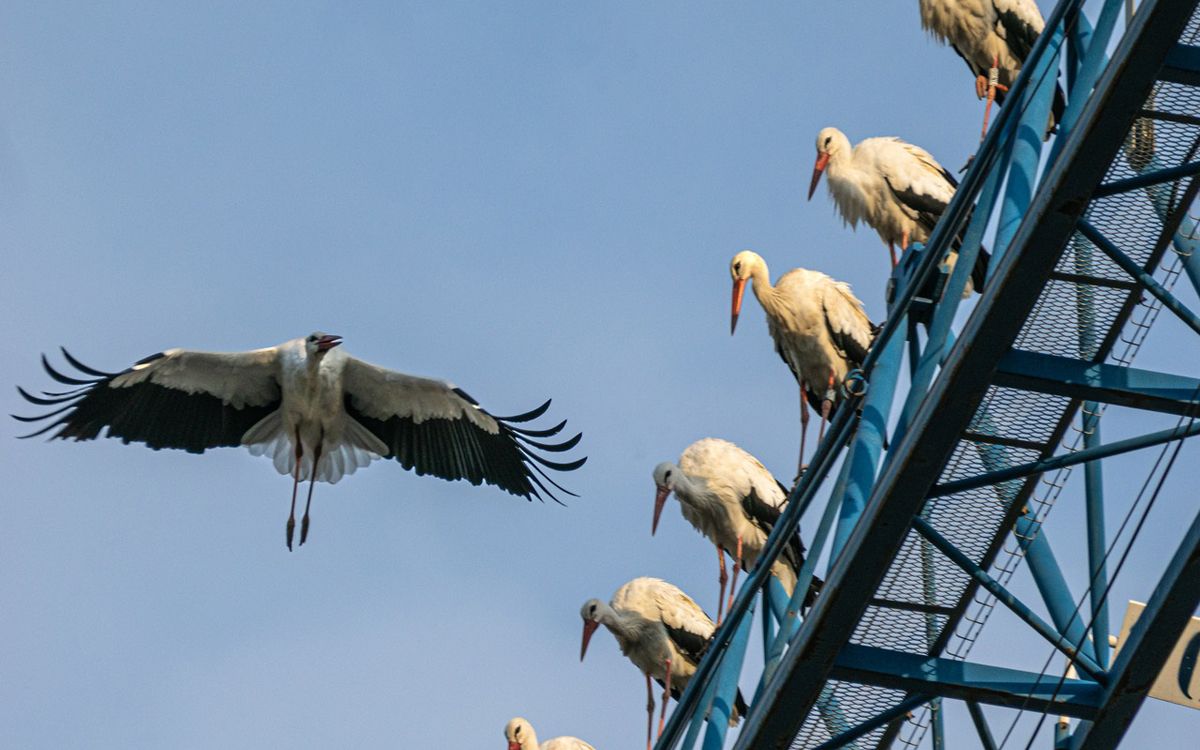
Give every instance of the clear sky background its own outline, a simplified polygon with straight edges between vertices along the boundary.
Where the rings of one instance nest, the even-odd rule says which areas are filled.
[[[0,408],[30,414],[12,386],[50,387],[37,358],[63,344],[86,363],[112,371],[168,346],[234,351],[273,344],[320,329],[345,335],[347,352],[393,369],[452,379],[496,413],[517,413],[553,396],[552,415],[583,431],[588,464],[564,482],[582,495],[564,507],[516,499],[495,489],[417,477],[385,462],[316,492],[310,543],[290,554],[283,544],[291,481],[243,450],[219,449],[202,457],[102,441],[80,445],[3,439],[0,564],[0,744],[12,747],[501,747],[504,722],[521,713],[546,737],[574,733],[603,748],[638,747],[644,730],[643,680],[603,632],[579,664],[580,604],[642,574],[668,578],[715,612],[716,574],[713,548],[682,520],[673,501],[651,539],[652,467],[704,435],[736,440],[788,481],[797,447],[797,387],[772,350],[758,306],[750,298],[737,337],[729,338],[729,257],[747,247],[762,253],[776,275],[801,264],[851,282],[878,321],[888,255],[872,232],[843,229],[824,190],[805,203],[818,129],[837,124],[853,139],[894,134],[922,145],[955,170],[975,148],[981,113],[971,77],[953,52],[925,39],[911,3],[223,3],[219,5],[8,3],[0,29],[0,312],[6,325]],[[1114,628],[1128,598],[1146,598],[1195,503],[1195,451],[1187,449],[1144,536],[1147,551],[1114,594]],[[1200,727],[1200,714],[1152,701],[1135,724],[1130,747],[1168,746]],[[1164,316],[1139,366],[1200,372],[1194,339]],[[1048,647],[999,615],[974,656],[1028,651],[1027,668],[1039,669]],[[1065,507],[1055,548],[1078,584],[1082,538]],[[1115,515],[1145,474],[1144,456],[1108,488]],[[951,738],[966,738],[964,719],[951,717]],[[1001,733],[1009,712],[989,713]]]

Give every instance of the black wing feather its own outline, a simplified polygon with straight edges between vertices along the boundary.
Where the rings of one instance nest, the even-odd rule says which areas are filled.
[[[155,450],[166,448],[202,453],[208,448],[240,445],[243,433],[278,407],[278,400],[266,405],[237,408],[210,394],[185,392],[147,381],[124,387],[111,387],[112,380],[127,372],[109,374],[84,365],[64,350],[64,356],[70,365],[82,374],[96,376],[89,380],[69,376],[55,369],[43,355],[43,365],[49,376],[60,383],[84,386],[73,391],[36,397],[18,387],[19,392],[29,402],[39,406],[63,405],[58,409],[32,417],[14,417],[22,421],[38,421],[59,417],[37,431],[20,437],[34,437],[58,428],[50,438],[90,440],[101,436],[119,438],[125,443],[140,442]],[[160,354],[147,358],[143,362],[159,358]]]
[[[488,433],[464,417],[452,419],[433,418],[418,422],[409,417],[394,416],[384,419],[369,417],[354,406],[352,398],[348,393],[344,402],[347,413],[370,431],[388,447],[387,458],[393,458],[419,475],[432,475],[449,480],[465,480],[474,485],[492,484],[510,493],[530,500],[548,498],[562,504],[543,481],[564,494],[575,495],[553,481],[540,467],[563,472],[576,470],[586,462],[586,457],[570,462],[552,462],[534,451],[561,452],[572,449],[581,440],[581,433],[558,443],[535,441],[529,437],[553,437],[566,425],[566,420],[549,429],[533,430],[513,427],[511,423],[531,421],[543,415],[549,407],[550,400],[531,411],[511,417],[493,417],[501,429],[495,434]],[[479,404],[459,388],[455,393],[476,408]]]
[[[672,627],[664,623],[668,635],[677,648],[693,663],[698,664],[706,651],[711,639],[685,629]]]

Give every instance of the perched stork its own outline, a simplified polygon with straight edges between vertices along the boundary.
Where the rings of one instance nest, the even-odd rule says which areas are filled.
[[[564,736],[551,739],[539,744],[536,734],[530,722],[521,717],[515,717],[509,721],[505,728],[505,735],[508,745],[508,750],[596,750],[593,746],[579,738]]]
[[[803,471],[809,403],[821,413],[819,440],[823,438],[824,427],[839,402],[843,383],[849,372],[860,367],[866,356],[876,330],[849,286],[820,272],[799,268],[786,272],[772,287],[766,262],[757,254],[749,250],[738,253],[730,262],[730,271],[733,281],[731,335],[736,328],[746,282],[750,279],[754,294],[763,308],[776,351],[788,366],[801,389],[800,407],[801,435],[798,477]]]
[[[992,99],[1002,104],[1006,93],[1015,81],[1045,24],[1040,11],[1033,0],[919,0],[922,27],[941,42],[949,44],[965,62],[976,78],[976,93],[979,98],[987,97],[989,107]],[[1065,102],[1061,86],[1056,91],[1051,126],[1061,117]],[[986,133],[987,115],[985,111],[984,129]]]
[[[654,704],[654,698],[650,680],[654,679],[664,688],[658,734],[663,730],[668,696],[679,698],[696,669],[715,631],[714,623],[693,600],[675,586],[658,578],[638,577],[621,586],[608,605],[598,599],[590,599],[582,605],[583,630],[580,657],[582,662],[593,633],[601,623],[614,635],[622,652],[645,675],[648,700],[647,749],[651,747]],[[739,689],[730,720],[731,724],[746,713],[746,705]]]
[[[656,466],[653,473],[656,489],[652,535],[656,530],[667,497],[673,492],[679,501],[682,514],[692,525],[716,545],[720,568],[719,575],[718,624],[725,606],[725,588],[727,580],[724,556],[726,550],[733,550],[735,565],[728,606],[732,605],[740,565],[748,570],[754,566],[766,544],[767,538],[787,503],[787,490],[754,456],[731,442],[716,438],[703,438],[690,445],[683,451],[678,463],[662,462]],[[781,556],[772,563],[771,571],[789,596],[793,592],[806,551],[798,530],[789,540]],[[808,606],[821,582],[815,579],[804,601]]]
[[[888,247],[893,267],[897,261],[895,244],[905,251],[911,241],[925,243],[957,190],[956,179],[924,149],[893,137],[868,138],[852,147],[846,135],[836,128],[829,127],[821,130],[816,139],[817,156],[808,193],[810,201],[822,174],[827,171],[829,192],[844,222],[852,227],[862,222],[872,227]],[[974,289],[982,291],[989,257],[985,249],[980,248],[965,294]],[[947,263],[953,268],[962,239],[956,236]]]
[[[334,483],[377,458],[396,458],[405,468],[451,480],[464,479],[475,485],[486,482],[520,497],[558,500],[542,481],[570,495],[538,467],[561,471],[576,470],[587,458],[564,463],[548,461],[536,451],[562,452],[575,447],[582,435],[554,444],[532,439],[555,436],[566,423],[538,430],[515,426],[542,416],[551,402],[513,417],[495,417],[451,383],[390,371],[348,356],[338,347],[342,337],[319,332],[272,347],[234,354],[171,349],[145,358],[117,374],[90,368],[63,350],[67,362],[88,378],[64,375],[42,358],[46,371],[55,380],[75,389],[35,396],[18,387],[22,396],[35,405],[56,407],[47,414],[16,418],[27,423],[58,417],[26,438],[58,428],[50,437],[88,441],[101,435],[144,444],[153,449],[176,448],[199,454],[213,447],[245,445],[254,455],[270,455],[278,472],[293,476],[291,511],[285,532],[288,549],[292,548],[297,487],[303,480],[310,482],[299,542],[306,542],[314,481]]]

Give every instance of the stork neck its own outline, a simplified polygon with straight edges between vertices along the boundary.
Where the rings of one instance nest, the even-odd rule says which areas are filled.
[[[674,480],[674,490],[680,501],[694,506],[699,505],[707,506],[714,504],[707,483],[702,479],[692,477],[680,470]]]
[[[539,744],[536,733],[531,725],[526,725],[519,742],[521,750],[539,750]]]
[[[643,619],[635,614],[623,612],[606,605],[601,612],[600,622],[605,625],[618,641],[623,653],[627,653],[641,638],[641,633],[643,629]]]
[[[760,304],[768,315],[776,315],[782,310],[775,287],[770,283],[769,271],[765,263],[754,265],[751,269],[751,283],[753,291]]]

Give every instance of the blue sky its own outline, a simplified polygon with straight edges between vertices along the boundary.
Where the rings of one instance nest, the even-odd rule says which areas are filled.
[[[923,145],[954,170],[975,147],[981,110],[962,62],[921,34],[915,3],[354,4],[268,3],[193,6],[136,3],[8,5],[0,32],[0,241],[6,249],[0,307],[10,333],[0,372],[4,412],[30,413],[12,386],[47,387],[36,357],[62,344],[90,365],[111,370],[169,346],[231,351],[269,345],[321,328],[345,336],[347,352],[393,369],[451,379],[497,413],[514,413],[554,397],[553,414],[583,432],[588,465],[565,481],[583,496],[564,507],[524,502],[492,489],[417,477],[385,462],[316,492],[310,544],[289,554],[282,542],[291,482],[240,449],[195,456],[99,441],[83,445],[6,440],[0,554],[0,726],[11,747],[307,747],[350,746],[501,747],[504,722],[525,714],[544,737],[575,733],[601,748],[635,746],[644,728],[642,679],[602,633],[579,665],[579,604],[641,574],[667,577],[715,611],[713,549],[670,508],[651,539],[652,467],[709,434],[735,440],[790,479],[797,442],[796,385],[771,348],[757,305],[749,301],[736,338],[728,337],[729,257],[747,247],[762,253],[775,275],[801,264],[850,281],[879,320],[888,255],[873,233],[842,228],[824,191],[804,202],[819,128],[837,124],[853,139],[894,134]],[[1187,509],[1196,466],[1182,466],[1167,484],[1167,518],[1148,527],[1150,554],[1114,598],[1146,597]],[[1139,366],[1196,372],[1195,341],[1165,317]],[[1187,709],[1150,704],[1132,730],[1144,747],[1198,725]],[[1021,631],[997,618],[996,648]],[[1025,634],[1036,667],[1046,650]]]

